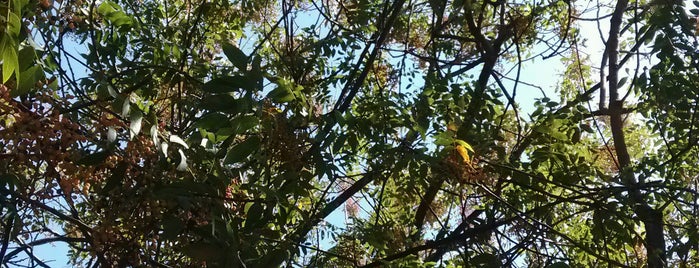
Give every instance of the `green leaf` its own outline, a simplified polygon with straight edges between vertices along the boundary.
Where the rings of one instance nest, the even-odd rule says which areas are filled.
[[[8,30],[7,33],[12,36],[15,37],[19,37],[21,32],[21,21],[20,16],[14,13],[18,11],[19,10],[15,10],[15,12],[11,12],[7,15],[9,15],[9,19],[6,21],[7,25],[6,29]]]
[[[250,155],[259,148],[260,144],[260,138],[256,136],[252,136],[244,141],[232,147],[227,153],[224,159],[224,164],[231,164],[240,162],[247,158]]]
[[[345,144],[347,139],[347,136],[345,135],[341,135],[334,141],[333,146],[332,148],[334,153],[338,153]]]
[[[567,268],[571,267],[567,264],[563,262],[556,262],[558,263],[554,263],[550,265],[546,266],[546,268]]]
[[[37,52],[34,48],[30,46],[26,46],[19,50],[18,54],[19,66],[19,70],[26,70],[32,66],[36,66],[36,62],[35,61]]]
[[[283,86],[280,85],[275,89],[268,93],[267,97],[278,103],[282,103],[289,102],[295,99],[295,97],[292,91],[289,87]]]
[[[88,166],[100,164],[104,162],[107,158],[109,156],[109,152],[105,150],[106,151],[101,151],[91,154],[88,155],[75,162],[77,163],[75,164]]]
[[[441,132],[435,135],[434,138],[434,144],[437,145],[448,146],[453,145],[454,141],[454,134],[448,131],[444,131],[446,132]]]
[[[543,110],[543,106],[538,106],[536,110],[529,116],[532,118],[537,117],[537,116],[542,114]]]
[[[3,83],[5,83],[11,78],[12,74],[17,74],[16,80],[19,80],[19,74],[18,69],[19,67],[17,51],[17,45],[13,38],[6,33],[1,41],[3,42],[2,49],[3,47],[2,55]]]
[[[590,125],[588,124],[581,124],[580,126],[582,130],[583,130],[589,133],[594,133],[594,131]]]
[[[190,257],[197,260],[204,261],[213,261],[221,259],[225,254],[224,248],[220,246],[214,244],[202,242],[198,242],[184,247],[183,252]]]
[[[251,115],[243,115],[245,116],[240,116],[235,118],[231,121],[232,125],[235,130],[235,133],[241,134],[253,128],[259,124],[259,119],[257,116]]]
[[[230,114],[237,114],[247,109],[247,102],[243,99],[237,99],[230,95],[226,94],[218,94],[204,97],[201,102],[201,108],[211,111],[216,111],[225,113]]]
[[[621,88],[627,81],[628,77],[624,77],[620,79],[617,84],[617,88]]]
[[[112,171],[112,175],[107,179],[105,184],[101,190],[103,194],[107,194],[110,191],[122,185],[122,181],[124,181],[124,175],[125,175],[128,164],[124,162],[120,162]]]
[[[227,127],[231,125],[227,116],[221,113],[210,113],[200,118],[196,123],[196,127],[209,131],[215,131],[222,128]]]
[[[581,137],[581,130],[579,128],[575,128],[572,135],[571,140],[574,144],[576,144],[580,141]]]
[[[205,83],[202,88],[204,91],[212,93],[227,93],[242,89],[249,90],[254,90],[256,85],[255,81],[249,77],[238,75],[233,76],[227,76],[215,78]]]
[[[43,71],[40,66],[36,65],[31,67],[30,67],[21,73],[20,77],[22,78],[19,82],[16,91],[12,93],[15,96],[19,96],[24,95],[30,92],[35,86],[37,81],[43,78]]]
[[[261,69],[261,64],[262,58],[259,56],[255,56],[253,59],[252,63],[251,70],[248,74],[253,81],[258,81],[262,79],[263,77],[263,73]]]
[[[557,102],[547,102],[546,105],[546,107],[551,108],[553,108],[559,105],[559,103]]]
[[[227,58],[232,62],[234,66],[241,70],[246,70],[247,68],[248,57],[237,47],[233,45],[228,43],[224,43],[222,46],[223,51]]]
[[[255,202],[246,209],[245,213],[246,215],[245,228],[251,228],[257,225],[262,219],[264,208],[260,202]]]
[[[113,2],[109,1],[103,1],[99,6],[97,10],[99,14],[101,14],[105,19],[111,23],[116,26],[127,26],[132,24],[133,22],[132,18],[125,13],[124,13],[122,8],[117,4]]]

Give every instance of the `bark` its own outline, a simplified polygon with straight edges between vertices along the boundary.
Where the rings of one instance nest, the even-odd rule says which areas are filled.
[[[631,161],[625,139],[622,115],[624,110],[623,107],[623,100],[619,100],[618,83],[618,73],[619,69],[618,56],[619,34],[624,12],[628,5],[628,0],[620,0],[617,3],[610,22],[610,32],[606,50],[609,62],[609,107],[610,125],[612,132],[614,144],[616,150],[619,167],[620,176],[624,185],[629,189],[629,195],[635,203],[634,212],[643,223],[646,230],[644,241],[647,253],[647,264],[649,268],[665,267],[666,262],[664,230],[663,214],[661,210],[653,208],[646,200],[644,194],[638,189],[641,182],[637,182],[631,169]]]

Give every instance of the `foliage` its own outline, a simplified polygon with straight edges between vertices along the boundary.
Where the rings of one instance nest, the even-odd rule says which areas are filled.
[[[3,83],[0,87],[0,261],[7,266],[50,266],[33,248],[52,243],[67,245],[73,266],[246,267],[308,266],[319,267],[497,267],[506,266],[559,267],[687,267],[699,264],[697,140],[696,136],[699,70],[695,33],[699,2],[688,8],[680,1],[624,1],[594,6],[573,1],[382,1],[366,0],[332,1],[102,0],[13,0],[0,4],[0,54]],[[584,23],[606,24],[601,60],[585,44]],[[527,67],[563,62],[563,69],[526,78]],[[556,91],[536,85],[561,74]]]

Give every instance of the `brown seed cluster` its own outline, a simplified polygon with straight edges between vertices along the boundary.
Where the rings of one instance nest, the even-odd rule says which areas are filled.
[[[0,86],[0,146],[0,154],[11,160],[13,170],[8,171],[20,174],[31,172],[35,175],[32,182],[27,182],[27,187],[33,188],[35,181],[44,178],[47,186],[53,185],[51,180],[67,174],[71,174],[77,171],[68,163],[73,163],[77,157],[76,148],[88,140],[81,132],[81,127],[67,116],[60,113],[57,107],[63,107],[68,100],[58,100],[46,93],[39,92],[34,96],[20,101],[10,97],[10,89],[4,86]],[[62,187],[70,188],[76,186],[80,183],[72,179],[76,176],[72,176],[61,182]]]
[[[264,126],[263,135],[264,144],[266,145],[266,151],[271,159],[279,164],[283,168],[289,169],[298,172],[305,166],[308,159],[306,157],[306,137],[300,133],[296,133],[290,125],[287,118],[282,114],[269,102],[265,102],[262,118],[262,125]]]
[[[12,98],[8,87],[0,84],[0,173],[19,174],[21,194],[45,204],[54,199],[63,199],[71,205],[79,203],[89,211],[81,215],[81,220],[93,229],[87,234],[70,224],[65,224],[65,232],[76,237],[85,237],[90,239],[86,248],[92,255],[103,257],[102,265],[118,267],[142,265],[150,253],[165,214],[176,215],[183,220],[184,225],[196,228],[209,224],[212,202],[207,203],[208,198],[192,201],[193,207],[184,209],[173,198],[154,195],[160,186],[182,179],[182,174],[169,167],[159,168],[159,156],[148,135],[140,135],[128,142],[117,142],[116,148],[111,149],[106,159],[88,165],[78,163],[86,157],[85,152],[93,153],[104,149],[95,149],[95,144],[103,141],[99,133],[106,133],[108,128],[114,128],[123,135],[128,128],[122,120],[107,113],[101,113],[77,122],[67,114],[62,114],[59,109],[70,106],[70,100],[59,99],[56,95],[39,92],[35,95],[21,98]],[[115,189],[108,191],[102,190],[109,181],[118,183]],[[36,219],[40,219],[40,211],[36,210]]]
[[[442,164],[446,167],[448,173],[452,175],[460,183],[470,184],[477,183],[488,183],[488,178],[484,172],[482,167],[478,166],[478,161],[475,156],[469,163],[465,163],[463,158],[460,156],[456,150],[452,150],[447,157],[442,160]]]

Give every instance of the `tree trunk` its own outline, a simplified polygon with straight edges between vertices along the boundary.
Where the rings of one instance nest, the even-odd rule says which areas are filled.
[[[625,141],[624,128],[622,116],[623,110],[623,99],[619,101],[618,84],[618,73],[619,69],[618,62],[619,33],[623,15],[628,5],[628,0],[620,0],[617,3],[613,14],[610,21],[610,32],[606,50],[609,62],[609,110],[610,122],[619,170],[622,183],[627,187],[630,196],[635,204],[633,210],[640,220],[644,225],[646,231],[644,242],[647,253],[647,264],[649,268],[664,267],[666,262],[663,215],[661,210],[656,209],[647,203],[646,199],[639,186],[644,182],[637,181],[631,168],[631,162],[627,146]]]

